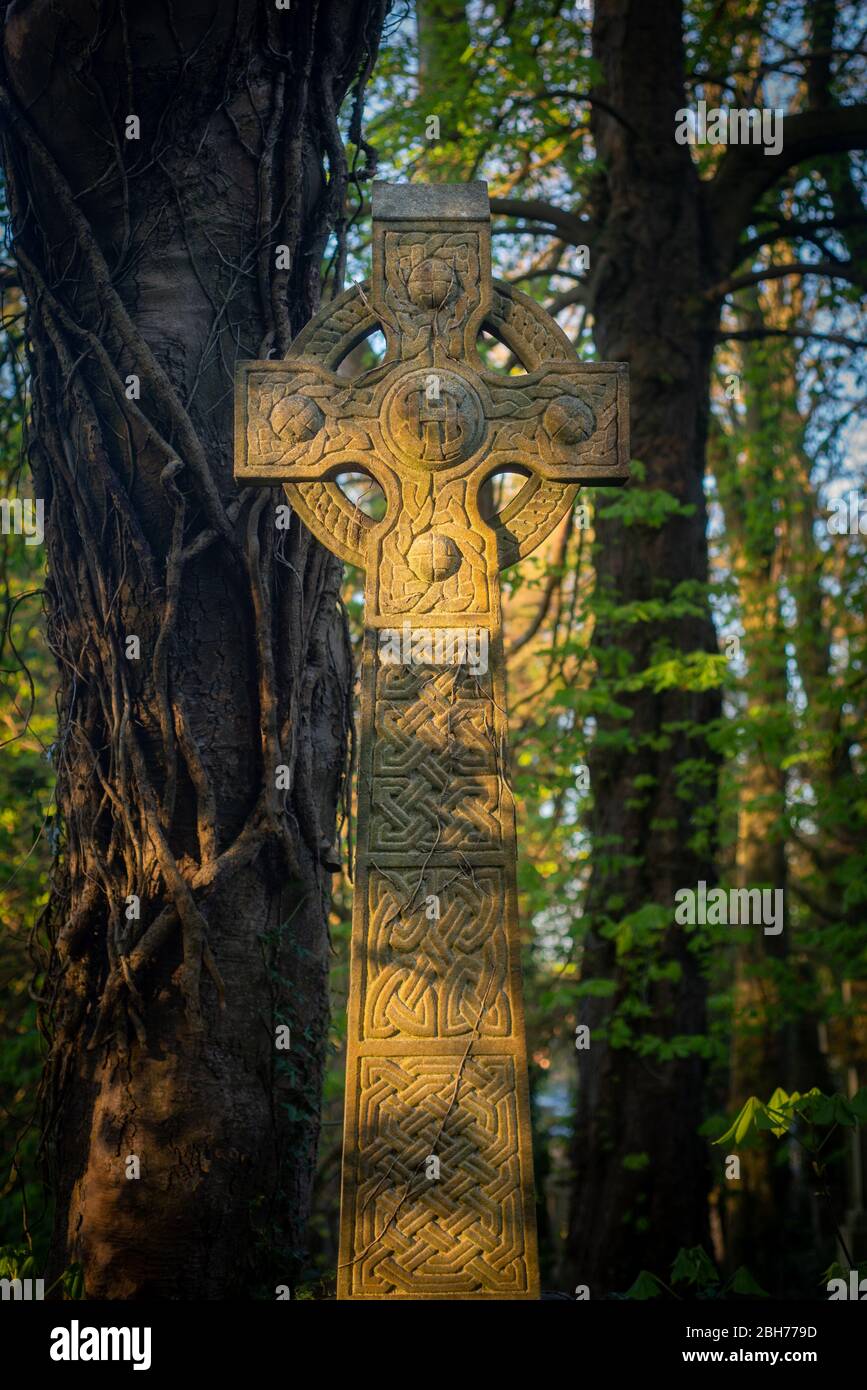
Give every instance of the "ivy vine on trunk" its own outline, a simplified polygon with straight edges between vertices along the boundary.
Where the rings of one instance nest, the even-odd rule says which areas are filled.
[[[249,0],[137,6],[4,4],[0,107],[15,253],[27,302],[32,385],[31,470],[46,512],[48,636],[58,664],[57,806],[62,827],[43,926],[48,944],[40,1018],[49,1049],[43,1085],[45,1148],[57,1205],[48,1283],[70,1262],[80,1262],[89,1298],[248,1296],[297,1272],[312,1181],[327,1023],[329,868],[346,768],[352,664],[339,598],[340,568],[293,518],[285,531],[274,525],[279,494],[236,490],[232,472],[233,370],[238,358],[280,354],[319,304],[321,257],[337,229],[336,280],[343,273],[342,224],[351,183],[372,173],[371,152],[361,137],[362,101],[387,9],[386,0],[324,0],[285,11]],[[350,172],[336,114],[350,91],[350,131],[362,167]],[[275,1026],[290,1024],[292,1051],[275,1052]]]

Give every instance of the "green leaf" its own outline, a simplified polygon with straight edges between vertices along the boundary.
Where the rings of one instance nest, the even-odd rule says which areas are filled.
[[[585,996],[606,998],[615,994],[617,989],[617,981],[613,979],[607,979],[599,977],[582,980],[575,990],[576,997],[585,997]]]
[[[731,1290],[738,1294],[767,1298],[768,1294],[757,1282],[746,1267],[742,1266],[736,1270],[731,1283]]]
[[[719,1276],[715,1266],[701,1245],[687,1249],[682,1247],[678,1252],[671,1271],[672,1282],[692,1284],[702,1288],[719,1283]]]
[[[646,1270],[642,1270],[626,1294],[626,1298],[638,1301],[642,1301],[661,1296],[663,1289],[656,1278]]]
[[[857,1122],[857,1117],[848,1099],[841,1094],[837,1094],[833,1097],[834,1111],[834,1119],[836,1123],[849,1127],[854,1126]]]
[[[719,1145],[733,1140],[735,1144],[741,1144],[756,1127],[756,1119],[759,1114],[766,1114],[765,1108],[760,1100],[756,1096],[751,1096],[744,1105],[730,1128],[714,1142]]]
[[[834,1106],[834,1099],[825,1095],[815,1088],[802,1098],[797,1110],[809,1123],[823,1127],[829,1126],[835,1123]]]
[[[623,1159],[623,1167],[629,1171],[641,1171],[650,1165],[650,1157],[647,1153],[641,1152],[627,1153]]]
[[[799,1092],[793,1092],[790,1096],[784,1089],[777,1087],[764,1111],[756,1116],[756,1129],[764,1131],[769,1131],[779,1138],[790,1132],[794,1123],[793,1107],[800,1098]]]
[[[852,1111],[858,1121],[862,1122],[867,1122],[867,1087],[859,1089],[849,1102]]]

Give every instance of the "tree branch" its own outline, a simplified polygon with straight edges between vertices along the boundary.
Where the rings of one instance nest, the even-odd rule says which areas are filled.
[[[798,164],[823,155],[867,148],[867,103],[829,109],[808,111],[786,116],[782,123],[782,144],[779,154],[767,155],[761,146],[745,145],[728,146],[716,175],[705,187],[710,212],[720,229],[722,245],[734,248],[741,231],[749,222],[758,199],[787,171]]]
[[[551,203],[538,199],[490,198],[491,213],[507,216],[525,218],[538,223],[548,223],[557,229],[568,244],[575,246],[588,244],[590,229],[589,224],[580,220],[577,216],[562,209]]]
[[[867,341],[855,339],[842,334],[821,332],[806,330],[792,330],[768,328],[729,331],[721,330],[715,334],[715,340],[719,342],[735,340],[740,341],[752,341],[772,337],[779,337],[800,340],[810,338],[829,342],[855,350],[859,350],[867,347]]]
[[[568,307],[587,304],[587,286],[583,284],[577,284],[572,288],[553,297],[546,305],[546,311],[555,317],[559,312]]]
[[[794,275],[823,275],[844,280],[863,287],[867,284],[864,273],[852,262],[823,261],[814,263],[802,262],[767,266],[757,271],[729,277],[706,290],[703,296],[709,300],[720,299],[738,290],[770,280],[784,278]]]
[[[550,225],[535,223],[529,223],[518,227],[502,227],[492,226],[492,235],[509,236],[529,235],[538,236],[543,236],[560,240]]]
[[[781,240],[800,238],[818,243],[818,234],[843,230],[856,225],[867,227],[867,217],[846,216],[812,220],[780,219],[776,228],[757,234],[738,247],[738,255],[742,258],[750,255],[757,250]]]
[[[571,279],[577,282],[583,281],[587,272],[577,272],[564,269],[555,266],[537,268],[517,274],[508,278],[508,283],[517,284],[526,280],[543,278],[548,279],[558,276]]]

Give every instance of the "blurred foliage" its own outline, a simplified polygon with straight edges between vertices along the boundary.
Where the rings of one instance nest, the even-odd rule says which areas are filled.
[[[741,1266],[728,1278],[723,1276],[702,1246],[679,1250],[673,1263],[668,1283],[646,1270],[641,1271],[632,1285],[624,1294],[614,1296],[625,1300],[640,1301],[667,1296],[682,1300],[702,1300],[721,1299],[740,1296],[752,1299],[769,1297],[767,1293],[758,1283],[746,1267]]]

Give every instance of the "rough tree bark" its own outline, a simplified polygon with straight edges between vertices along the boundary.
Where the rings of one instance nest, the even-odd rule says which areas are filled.
[[[48,634],[60,671],[56,760],[60,837],[47,922],[51,945],[41,1015],[50,1046],[44,1084],[45,1143],[57,1204],[49,1280],[71,1260],[82,1263],[89,1298],[242,1298],[297,1274],[314,1163],[327,1018],[329,870],[344,773],[352,666],[339,600],[340,568],[293,519],[285,531],[275,524],[280,493],[236,491],[232,475],[232,375],[237,358],[281,353],[318,304],[321,260],[331,228],[340,226],[350,176],[335,112],[354,84],[353,135],[360,135],[360,102],[377,47],[388,0],[325,0],[284,10],[251,0],[106,6],[93,0],[22,0],[3,6],[2,124],[15,247],[28,306],[33,382],[32,472],[46,506]],[[291,1051],[275,1051],[275,1027],[291,1025]],[[129,1155],[140,1159],[141,1178],[129,1179]]]

